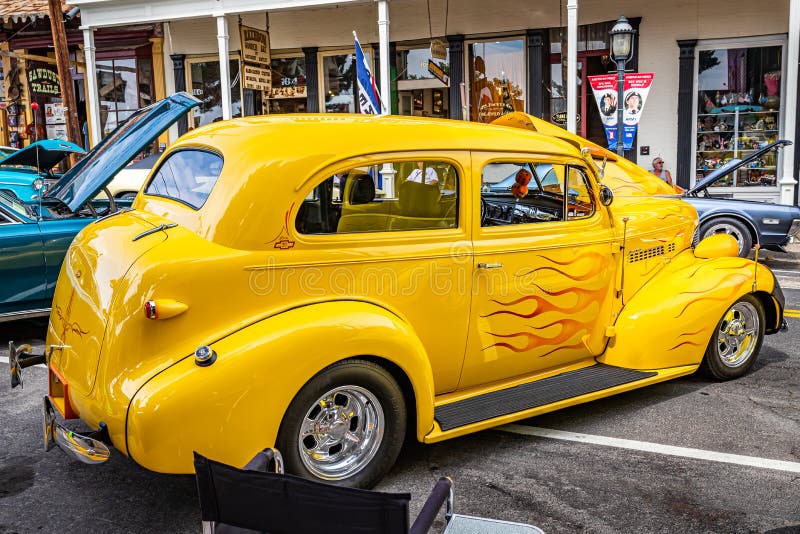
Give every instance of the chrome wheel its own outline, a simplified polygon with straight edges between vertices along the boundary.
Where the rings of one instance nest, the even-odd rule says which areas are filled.
[[[717,333],[717,349],[721,363],[728,368],[737,368],[749,360],[757,346],[757,340],[760,334],[760,321],[759,314],[755,307],[748,301],[739,301],[728,310],[720,323]]]
[[[739,257],[747,257],[753,244],[753,240],[749,229],[740,221],[730,217],[719,217],[701,224],[700,229],[700,233],[703,238],[722,233],[730,235],[736,240],[739,250]]]
[[[385,425],[384,409],[374,394],[360,386],[346,385],[331,390],[321,396],[307,412],[301,424],[297,443],[302,463],[311,473],[320,478],[328,480],[342,480],[362,470],[375,456],[382,442]]]

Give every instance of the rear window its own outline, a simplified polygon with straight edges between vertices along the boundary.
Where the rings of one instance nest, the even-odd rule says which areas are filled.
[[[193,149],[184,149],[172,153],[160,166],[145,189],[145,194],[169,198],[186,204],[198,210],[204,204],[213,188],[221,172],[223,161],[222,157],[216,153],[205,150]]]

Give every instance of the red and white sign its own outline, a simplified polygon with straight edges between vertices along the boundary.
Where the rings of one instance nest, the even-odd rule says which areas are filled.
[[[605,129],[610,149],[616,149],[617,135],[616,129],[619,106],[623,105],[624,146],[628,149],[632,147],[638,125],[653,79],[653,73],[628,73],[624,75],[623,96],[621,102],[618,96],[617,85],[617,75],[612,74],[593,76],[588,76]]]

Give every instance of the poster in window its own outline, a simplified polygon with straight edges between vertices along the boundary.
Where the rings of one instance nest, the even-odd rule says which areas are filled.
[[[46,124],[63,124],[65,121],[64,108],[62,103],[54,103],[50,104],[45,104],[45,120]]]
[[[49,124],[46,126],[47,138],[50,139],[57,139],[67,141],[67,130],[65,124]]]

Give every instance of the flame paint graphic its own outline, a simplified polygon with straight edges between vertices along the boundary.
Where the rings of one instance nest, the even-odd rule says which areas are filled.
[[[505,314],[512,318],[529,319],[551,312],[558,314],[549,322],[542,325],[531,324],[519,325],[535,332],[519,331],[505,334],[488,331],[484,333],[499,339],[483,349],[503,348],[518,353],[553,347],[538,357],[544,357],[563,349],[576,349],[584,346],[583,342],[566,345],[561,344],[589,333],[596,316],[596,312],[586,321],[576,320],[575,315],[588,309],[594,303],[602,303],[603,295],[608,289],[605,284],[599,289],[576,287],[575,282],[585,282],[601,275],[608,267],[609,258],[596,252],[587,252],[569,261],[561,261],[540,255],[538,259],[545,260],[553,265],[538,266],[516,276],[524,280],[545,272],[553,273],[573,283],[567,288],[555,290],[546,289],[538,284],[530,282],[530,290],[536,290],[538,294],[525,295],[507,302],[494,299],[489,300],[503,308],[507,308],[525,303],[535,303],[534,309],[528,313],[522,313],[509,309],[499,309],[482,316],[486,318]],[[592,262],[584,274],[572,274],[555,266],[574,267],[581,262]],[[571,305],[556,304],[553,297],[571,296],[576,297]],[[542,334],[544,330],[556,326],[560,327],[557,333],[549,337]],[[525,345],[518,347],[507,341],[500,340],[523,340]]]
[[[693,342],[691,341],[685,341],[676,345],[669,349],[667,350],[674,350],[682,346],[687,345],[698,347],[703,345],[702,344]]]
[[[732,297],[741,292],[740,285],[749,279],[749,276],[739,273],[733,273],[711,287],[697,291],[684,291],[677,295],[702,294],[707,293],[716,287],[724,285],[728,282],[737,279],[730,288],[729,292],[722,296],[714,297],[705,297],[692,300],[685,305],[675,318],[677,319],[687,311],[687,309],[693,305],[708,301],[715,302],[722,302],[727,301]]]

